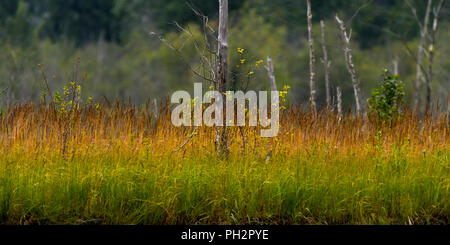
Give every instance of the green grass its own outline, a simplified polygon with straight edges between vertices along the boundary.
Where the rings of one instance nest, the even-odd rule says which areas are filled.
[[[428,153],[420,157],[411,157],[399,150],[385,155],[328,153],[320,149],[316,152],[296,154],[292,157],[279,156],[266,163],[265,159],[251,155],[244,157],[232,157],[227,161],[218,161],[213,155],[199,154],[185,157],[138,154],[126,157],[122,154],[112,152],[100,155],[91,154],[65,161],[58,155],[32,156],[18,152],[0,156],[0,223],[9,224],[226,224],[448,224],[450,212],[448,190],[450,185],[449,170],[450,154],[446,149]]]

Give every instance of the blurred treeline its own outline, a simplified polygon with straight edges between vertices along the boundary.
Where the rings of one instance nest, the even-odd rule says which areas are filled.
[[[77,74],[77,80],[81,82],[83,95],[99,99],[104,96],[110,99],[119,98],[142,104],[148,99],[163,98],[173,91],[180,89],[193,90],[193,81],[200,81],[189,68],[185,61],[194,66],[200,61],[193,43],[202,40],[202,22],[190,8],[190,4],[209,17],[211,26],[216,27],[216,18],[218,14],[218,1],[210,0],[0,0],[0,92],[6,89],[0,100],[1,104],[32,99],[37,101],[44,90],[42,68],[45,72],[51,90],[58,91]],[[407,86],[407,99],[411,101],[416,72],[414,55],[417,51],[419,27],[407,5],[401,0],[336,0],[316,1],[312,3],[316,52],[316,68],[319,87],[319,103],[323,105],[325,100],[323,65],[320,61],[322,55],[320,19],[326,22],[326,44],[332,61],[330,78],[333,92],[338,85],[343,88],[343,101],[346,106],[354,105],[351,81],[345,67],[342,45],[334,16],[337,12],[352,29],[353,45],[356,66],[365,100],[378,82],[385,68],[393,70],[394,60],[398,60],[399,74]],[[230,0],[231,27],[230,32],[230,86],[238,86],[243,78],[232,74],[246,74],[257,61],[272,56],[279,90],[285,85],[291,85],[290,99],[294,102],[307,103],[309,95],[309,53],[306,40],[307,34],[306,0]],[[438,29],[432,97],[434,102],[444,103],[450,87],[450,33],[449,8],[447,3],[442,12]],[[270,88],[267,72],[261,66],[256,68],[248,89],[262,90]],[[188,60],[182,60],[178,55],[149,32],[155,32],[180,49]],[[419,18],[423,18],[426,7],[426,0],[410,0],[417,9]],[[244,48],[245,65],[240,65],[241,58],[236,48]],[[177,28],[175,22],[192,32],[192,37]],[[79,58],[79,68],[74,68]],[[408,55],[407,46],[413,53]]]

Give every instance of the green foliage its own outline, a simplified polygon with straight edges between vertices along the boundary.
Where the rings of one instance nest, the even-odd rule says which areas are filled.
[[[24,1],[19,1],[17,7],[15,14],[7,17],[3,28],[6,35],[2,36],[0,33],[0,38],[4,38],[7,42],[12,43],[22,48],[26,48],[33,43],[32,39],[37,37],[38,29],[40,28],[33,27],[31,18],[32,16],[29,12],[27,7]]]
[[[9,88],[8,93],[0,98],[0,103],[6,104],[15,101],[32,99],[38,102],[42,85],[40,73],[36,68],[36,63],[44,64],[47,68],[50,90],[55,91],[65,85],[63,81],[71,80],[74,59],[81,58],[80,69],[87,73],[87,80],[82,84],[84,92],[97,98],[124,99],[140,105],[150,99],[162,99],[175,90],[192,88],[191,83],[201,81],[189,68],[188,63],[201,72],[202,63],[194,43],[201,44],[203,37],[199,19],[189,8],[185,1],[171,0],[167,1],[159,0],[152,1],[136,0],[127,1],[117,0],[103,4],[103,0],[67,2],[67,6],[57,1],[44,0],[40,1],[26,0],[16,1],[0,0],[0,45],[3,51],[0,55],[0,88]],[[288,85],[292,87],[288,100],[307,104],[309,97],[308,80],[309,54],[305,40],[306,25],[304,1],[284,0],[277,1],[257,0],[230,1],[229,80],[227,87],[234,90],[244,88],[250,72],[254,72],[247,88],[255,90],[268,90],[270,84],[265,68],[267,55],[272,57],[278,86]],[[395,56],[399,56],[399,72],[404,80],[413,81],[415,77],[415,59],[406,54],[403,42],[378,31],[371,34],[369,29],[380,29],[379,25],[393,27],[406,22],[414,25],[409,9],[396,1],[376,1],[361,10],[351,23],[353,31],[352,47],[355,65],[361,84],[362,95],[367,97],[377,84],[374,78],[379,76],[379,68],[391,63]],[[326,42],[331,63],[330,74],[332,94],[335,98],[337,85],[342,88],[344,109],[354,105],[353,90],[346,66],[336,21],[331,18],[336,11],[348,20],[358,8],[365,4],[364,0],[352,1],[333,0],[325,2],[313,1],[313,31],[315,35],[316,65],[319,104],[324,105],[325,91],[323,66],[320,61],[322,55],[319,20],[323,18],[326,25]],[[441,68],[435,69],[432,95],[438,97],[442,106],[446,99],[449,87],[448,78],[448,43],[450,39],[446,17],[442,16],[437,33],[435,63]],[[213,28],[217,28],[217,1],[193,0],[193,4],[204,14],[210,16],[209,23]],[[153,31],[180,48],[186,60],[182,60],[179,55],[157,39],[149,37],[149,31]],[[405,87],[407,103],[411,101],[413,86],[409,82]],[[240,54],[236,52],[237,48],[245,49],[245,65],[240,65]],[[194,35],[190,36],[172,25],[174,20]],[[422,17],[423,10],[421,1],[412,1]],[[407,44],[414,51],[418,41],[411,39]],[[380,10],[391,13],[380,22],[374,22],[387,14]],[[404,30],[416,30],[417,26],[405,26]],[[414,33],[408,33],[405,38],[415,37]],[[265,61],[256,68],[256,62],[261,60]],[[391,38],[387,46],[384,41]],[[393,22],[386,25],[385,20]]]
[[[74,82],[70,82],[68,86],[64,86],[63,91],[63,95],[62,95],[58,92],[55,93],[54,98],[54,102],[57,107],[58,111],[63,115],[68,115],[80,109],[81,93],[81,85],[78,85]]]
[[[134,26],[137,24],[141,24],[148,25],[153,24],[159,29],[165,32],[176,30],[176,26],[171,23],[176,22],[182,25],[185,25],[191,22],[198,21],[199,19],[191,9],[191,6],[203,14],[211,18],[215,18],[218,14],[218,1],[214,0],[191,0],[187,1],[173,0],[115,0],[115,11],[121,10],[127,15],[125,19],[127,25]],[[232,12],[240,8],[247,0],[229,0],[229,11]]]
[[[173,0],[70,0],[63,1],[47,0],[22,0],[18,1],[6,0],[0,0],[0,30],[5,28],[5,21],[25,6],[29,13],[26,21],[30,23],[34,30],[39,29],[39,33],[42,38],[50,38],[57,40],[66,38],[78,44],[86,44],[101,37],[109,41],[121,42],[135,29],[147,30],[155,27],[164,32],[168,32],[176,29],[174,21],[182,25],[199,20],[190,8],[188,2],[205,15],[213,19],[217,18],[218,1],[206,0],[191,0],[187,1]],[[364,49],[385,42],[386,28],[409,38],[417,36],[418,32],[413,17],[403,1],[383,0],[373,1],[367,6],[368,0],[330,0],[328,1],[312,1],[313,21],[317,22],[322,19],[330,19],[337,12],[349,19],[353,16],[353,27],[356,38]],[[232,18],[252,10],[256,11],[257,15],[265,19],[274,26],[287,26],[291,38],[296,38],[306,30],[306,1],[290,0],[229,0],[229,8]],[[423,16],[426,1],[415,0],[411,3],[417,8],[419,16]]]
[[[403,82],[399,80],[399,76],[391,75],[387,69],[384,75],[383,81],[381,82],[380,86],[373,90],[371,98],[368,99],[370,109],[370,113],[373,113],[383,120],[391,120],[395,119],[399,116],[401,107],[404,102],[404,97],[405,95]]]
[[[90,41],[95,41],[101,37],[107,40],[116,41],[120,40],[120,35],[122,32],[122,22],[124,13],[121,10],[113,11],[116,1],[106,0],[92,0],[86,1],[70,0],[64,1],[48,1],[46,14],[47,16],[44,21],[44,25],[43,34],[55,40],[62,38],[67,38],[73,41],[77,44],[84,44]]]
[[[257,15],[255,11],[250,11],[243,14],[239,20],[230,30],[230,44],[229,48],[230,56],[230,80],[229,89],[238,90],[248,88],[259,90],[269,90],[270,84],[265,67],[267,56],[271,56],[274,61],[276,78],[279,84],[288,80],[293,80],[289,77],[289,73],[285,70],[286,56],[280,56],[283,52],[283,43],[285,42],[286,30],[284,27],[275,27],[266,22],[262,17]]]

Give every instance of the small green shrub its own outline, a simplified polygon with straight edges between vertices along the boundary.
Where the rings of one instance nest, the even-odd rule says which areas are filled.
[[[384,76],[380,86],[373,90],[371,96],[368,100],[370,110],[370,114],[378,116],[381,120],[393,120],[397,118],[400,114],[400,109],[404,102],[404,98],[405,94],[404,89],[404,83],[399,80],[399,76],[390,74],[389,70],[385,70]]]

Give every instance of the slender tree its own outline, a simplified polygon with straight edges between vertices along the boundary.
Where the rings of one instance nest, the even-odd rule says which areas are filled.
[[[428,32],[429,21],[431,12],[432,0],[428,0],[427,6],[423,23],[419,19],[417,14],[417,10],[412,6],[408,0],[405,1],[411,9],[412,12],[415,18],[418,23],[420,30],[420,38],[418,48],[416,66],[416,78],[415,85],[414,104],[414,108],[417,108],[419,106],[421,98],[421,85],[425,80],[424,76],[423,65],[422,67],[423,61],[423,57],[425,52],[424,47],[426,39]]]
[[[399,75],[399,65],[398,56],[396,55],[393,61],[393,74],[397,76]]]
[[[337,108],[339,119],[340,121],[343,115],[342,106],[342,91],[340,87],[338,85],[337,90]]]
[[[359,81],[357,76],[355,67],[353,61],[353,57],[350,43],[351,37],[351,33],[349,36],[347,33],[346,28],[343,21],[339,19],[339,18],[336,14],[336,19],[338,23],[341,33],[342,39],[344,43],[344,51],[347,69],[351,77],[353,86],[356,104],[356,110],[358,115],[361,115],[362,111],[362,102],[360,89],[359,85]]]
[[[217,67],[217,82],[218,90],[223,96],[223,104],[226,101],[225,96],[226,87],[228,70],[228,0],[219,0],[219,17],[218,44]],[[216,127],[216,148],[218,155],[223,156],[228,155],[228,150],[227,133],[225,125],[222,127]]]
[[[433,77],[433,64],[435,45],[435,37],[437,29],[438,24],[438,20],[441,9],[445,1],[444,0],[440,0],[440,1],[437,7],[433,9],[433,16],[434,16],[432,28],[429,37],[430,45],[429,43],[428,56],[429,60],[428,65],[428,69],[426,83],[426,111],[429,111],[431,107],[431,85]]]
[[[448,93],[447,98],[447,123],[450,127],[450,93]]]
[[[272,91],[277,91],[276,79],[275,78],[274,69],[271,57],[267,57],[267,63],[266,70],[267,68],[269,78],[271,83],[271,87]]]
[[[324,66],[325,79],[326,99],[327,109],[331,108],[330,107],[331,101],[330,89],[329,76],[329,70],[331,63],[331,62],[328,58],[328,54],[326,46],[325,37],[325,25],[323,20],[319,23],[321,24],[322,38],[322,43],[323,57],[322,62]]]
[[[312,28],[312,19],[311,4],[311,0],[307,0],[307,9],[308,31],[309,52],[310,76],[310,97],[311,109],[315,112],[317,111],[316,94],[315,70],[314,66],[315,64],[315,59],[314,44]]]

